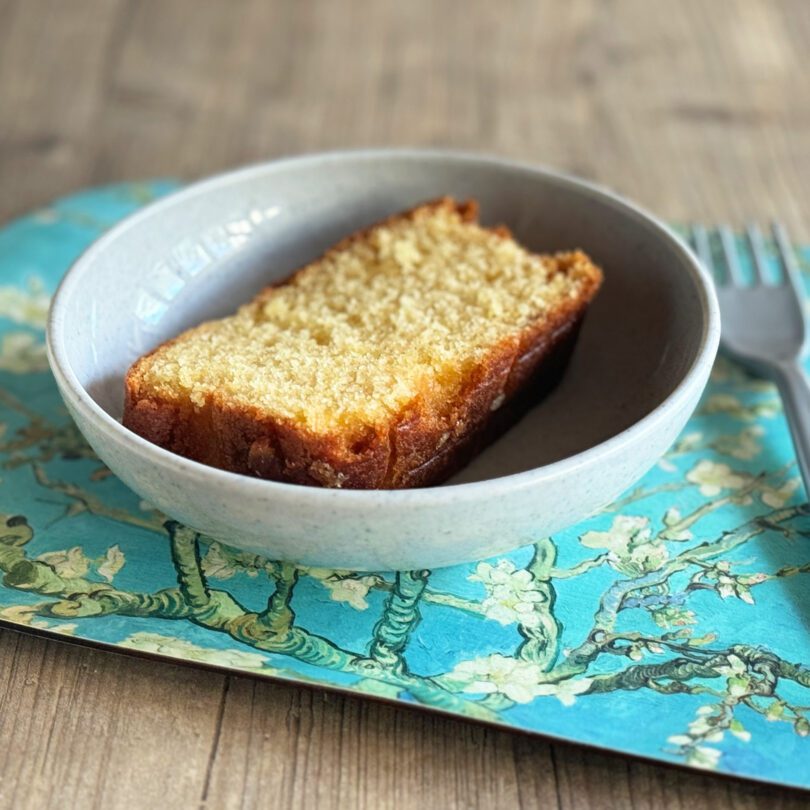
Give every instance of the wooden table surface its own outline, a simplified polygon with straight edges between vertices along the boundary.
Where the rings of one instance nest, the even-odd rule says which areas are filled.
[[[532,2],[215,0],[0,0],[0,220],[86,185],[157,176],[195,177],[243,163],[317,149],[370,145],[423,145],[482,150],[556,166],[614,187],[669,219],[742,222],[779,216],[798,238],[810,239],[810,97],[807,66],[810,14],[808,0],[591,0]],[[800,794],[692,773],[356,699],[112,655],[3,631],[0,640],[0,807],[346,807],[705,808],[802,807],[810,800]]]

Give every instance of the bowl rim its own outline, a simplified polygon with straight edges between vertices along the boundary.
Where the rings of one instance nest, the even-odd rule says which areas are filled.
[[[56,289],[49,309],[46,330],[46,345],[49,364],[63,394],[83,417],[97,422],[109,438],[156,466],[169,466],[195,482],[240,488],[248,495],[298,500],[334,508],[340,504],[357,507],[386,504],[413,507],[439,505],[449,499],[475,501],[484,495],[490,497],[537,485],[547,480],[575,472],[579,468],[592,465],[620,450],[623,445],[636,443],[692,399],[695,387],[702,389],[716,355],[720,336],[720,313],[713,285],[686,242],[655,215],[603,186],[539,164],[528,163],[470,151],[409,148],[372,148],[316,152],[251,164],[202,179],[169,194],[127,216],[91,244],[69,267]],[[702,331],[695,356],[674,389],[660,403],[633,424],[614,435],[575,454],[532,469],[480,481],[410,489],[377,489],[373,490],[321,488],[257,478],[212,467],[168,451],[130,431],[98,405],[78,379],[68,360],[62,334],[66,304],[80,281],[82,273],[108,245],[125,232],[165,209],[260,172],[335,163],[347,160],[372,162],[387,159],[441,162],[484,166],[542,177],[561,186],[574,189],[620,211],[662,239],[682,257],[699,299]]]

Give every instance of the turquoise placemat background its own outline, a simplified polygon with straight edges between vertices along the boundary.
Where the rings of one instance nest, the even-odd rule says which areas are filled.
[[[60,401],[46,362],[43,331],[49,295],[70,263],[101,232],[131,211],[174,187],[163,181],[94,189],[62,200],[0,229],[0,593],[0,620],[11,626],[264,676],[340,688],[637,755],[810,789],[810,578],[810,520],[776,390],[720,359],[700,408],[675,446],[653,471],[619,502],[580,525],[503,557],[448,569],[381,574],[349,574],[323,569],[301,569],[240,552],[169,522],[108,473],[79,436]],[[800,255],[807,273],[810,249]]]

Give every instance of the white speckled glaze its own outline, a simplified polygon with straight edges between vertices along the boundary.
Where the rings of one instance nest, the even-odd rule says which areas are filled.
[[[71,268],[54,298],[48,325],[48,355],[63,398],[83,434],[106,464],[141,496],[184,523],[235,546],[303,564],[362,570],[431,568],[494,555],[558,531],[603,507],[642,476],[673,442],[693,410],[706,383],[719,339],[719,317],[713,290],[685,245],[657,220],[609,192],[555,172],[477,155],[399,150],[376,150],[313,155],[253,166],[192,185],[140,211],[99,239]],[[588,316],[569,370],[553,394],[446,486],[406,491],[346,491],[311,488],[250,478],[201,465],[146,442],[120,425],[123,375],[134,358],[204,318],[227,314],[267,283],[279,279],[352,230],[421,201],[445,194],[480,199],[484,223],[506,222],[524,244],[539,251],[582,247],[604,268],[607,280]]]

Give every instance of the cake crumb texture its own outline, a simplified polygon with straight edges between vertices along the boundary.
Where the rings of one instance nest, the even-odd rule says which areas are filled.
[[[539,257],[520,246],[504,228],[488,229],[477,224],[477,205],[445,199],[423,205],[349,237],[280,285],[267,288],[234,315],[195,327],[136,362],[127,375],[125,423],[152,441],[202,461],[238,471],[323,486],[406,486],[411,473],[449,445],[453,448],[513,394],[508,381],[518,359],[538,345],[553,343],[552,334],[578,322],[601,281],[601,273],[581,251]]]

